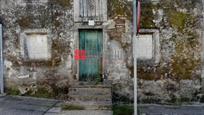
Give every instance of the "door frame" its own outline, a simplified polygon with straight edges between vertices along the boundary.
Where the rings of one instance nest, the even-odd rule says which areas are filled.
[[[102,36],[102,38],[100,38],[101,40],[101,42],[103,42],[103,34],[103,30],[101,29],[79,29],[78,32],[79,30],[78,34],[79,34],[78,42],[79,40],[78,46],[80,50],[80,32],[86,31],[87,33],[90,32],[94,31],[101,32]],[[103,58],[101,54],[103,53],[103,43],[101,45],[100,47],[102,47],[100,54],[99,53],[100,59],[100,64],[99,62],[100,66],[99,64],[100,68],[98,72],[99,72],[98,75],[99,73],[101,80],[102,78],[101,74],[103,73],[102,69],[103,70],[102,68],[103,64],[102,66]],[[78,69],[79,71],[78,75],[79,73],[79,81],[81,81],[80,78],[81,80],[80,75],[80,63],[79,62],[81,61],[78,61],[79,65],[78,63],[79,67]],[[85,82],[87,82],[86,80]]]
[[[75,49],[79,49],[79,34],[80,30],[101,30],[102,32],[102,40],[103,38],[102,43],[103,41],[102,46],[102,66],[101,64],[102,68],[101,67],[102,74],[102,80],[104,77],[104,69],[105,65],[104,62],[105,58],[105,54],[104,53],[105,49],[107,49],[107,41],[108,37],[106,28],[103,26],[90,26],[86,25],[86,26],[82,24],[75,24],[74,31],[74,50],[73,48],[72,53],[74,57],[74,51]],[[79,81],[79,61],[76,61],[73,56],[73,68],[72,69],[77,81]]]

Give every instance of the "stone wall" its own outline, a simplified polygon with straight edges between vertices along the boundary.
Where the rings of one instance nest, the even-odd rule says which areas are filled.
[[[159,63],[151,63],[147,60],[138,60],[138,78],[139,76],[138,85],[138,95],[139,102],[144,103],[177,103],[197,101],[202,101],[201,84],[201,59],[202,43],[201,45],[202,37],[201,33],[202,5],[202,1],[198,0],[190,0],[186,1],[174,0],[173,1],[165,0],[151,2],[147,0],[144,0],[142,6],[142,14],[140,27],[144,29],[155,29],[159,31],[160,58]],[[132,38],[127,36],[132,34],[130,30],[126,31],[121,26],[119,30],[116,26],[115,29],[111,29],[109,37],[117,41],[122,45],[126,55],[126,66],[130,73],[130,78],[133,78],[133,68],[131,54],[131,42],[124,42],[124,38],[127,40]],[[132,79],[127,80],[115,80],[113,85],[115,102],[133,102],[133,88]],[[113,6],[109,15],[119,15],[126,20],[130,21],[132,12],[128,13],[126,12],[131,8],[131,3],[128,7],[129,2],[123,0],[119,0],[115,5],[113,4],[109,4]],[[120,25],[123,22],[115,21],[116,25]],[[125,6],[120,6],[116,4],[126,4]],[[121,30],[124,32],[117,32],[120,31]],[[111,8],[110,6],[107,8]]]
[[[76,70],[74,58],[75,43],[77,38],[75,36],[76,26],[81,25],[74,23],[73,8],[73,0],[14,0],[1,0],[1,8],[0,17],[4,26],[4,57],[6,90],[8,94],[16,94],[49,97],[55,97],[67,99],[68,87],[77,81]],[[152,40],[160,40],[157,42],[152,42],[156,53],[150,60],[139,60],[138,67],[139,101],[142,103],[153,103],[180,102],[185,101],[189,102],[194,101],[198,101],[202,96],[200,91],[201,85],[201,41],[201,32],[202,4],[200,0],[144,0],[142,4],[141,30],[141,34],[152,34],[158,32]],[[108,0],[108,20],[100,25],[107,35],[104,36],[104,52],[104,64],[103,73],[108,79],[113,81],[113,96],[116,102],[121,101],[132,102],[133,96],[133,83],[132,34],[132,3],[127,0]],[[26,53],[25,46],[25,40],[21,35],[40,34],[47,34],[48,38],[47,45],[51,50],[44,48],[48,54],[51,54],[51,59],[41,60],[30,60],[22,55]]]
[[[72,50],[74,50],[73,43],[73,35],[72,31],[73,23],[73,10],[71,7],[72,2],[68,0],[54,0],[49,1],[41,0],[32,1],[28,0],[7,0],[9,1],[2,0],[1,3],[2,6],[0,16],[2,20],[4,27],[3,37],[4,39],[4,48],[5,82],[6,92],[9,94],[15,94],[28,95],[49,97],[58,96],[58,94],[66,94],[70,83],[74,78],[72,71],[72,66],[73,58]],[[43,59],[35,60],[35,56],[34,60],[25,58],[24,53],[25,55],[24,46],[26,43],[23,37],[27,31],[28,35],[30,30],[31,30],[30,34],[34,34],[43,33],[45,30],[48,37],[42,48],[39,43],[35,42],[35,40],[31,41],[33,45],[33,48],[27,49],[27,52],[39,52],[44,49],[44,53],[49,53],[51,58],[43,56],[48,59]],[[52,50],[46,50],[48,46]],[[66,1],[66,4],[62,3]],[[41,58],[43,55],[41,53]]]

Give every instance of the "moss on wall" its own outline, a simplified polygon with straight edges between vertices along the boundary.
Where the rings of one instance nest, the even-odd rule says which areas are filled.
[[[186,58],[182,59],[182,57],[176,56],[173,57],[173,58],[174,62],[173,60],[171,67],[172,67],[172,70],[173,78],[177,80],[186,79],[196,79],[193,75],[193,73],[195,70],[199,65],[200,61],[198,60],[191,59],[194,57],[190,58],[191,57],[184,59]]]
[[[49,91],[46,87],[39,86],[39,88],[38,86],[36,91],[31,91],[31,90],[27,93],[24,95],[29,96],[35,97],[46,98],[55,98],[55,94],[54,93]]]
[[[191,15],[187,13],[179,12],[175,10],[170,10],[166,11],[168,18],[168,20],[171,26],[176,29],[180,32],[184,32],[183,31],[186,27],[187,25],[188,27],[188,20],[196,20],[194,19],[196,18]]]
[[[181,12],[179,12],[172,10],[167,12],[169,13],[167,14],[169,18],[169,21],[172,27],[176,28],[180,31],[182,31],[184,28],[186,20],[188,16],[189,15]]]
[[[155,15],[153,13],[153,9],[157,9],[158,6],[151,3],[143,3],[141,9],[141,20],[140,24],[141,28],[145,28],[149,29],[152,28],[156,28],[156,27],[153,21],[155,17]]]
[[[56,39],[52,41],[52,63],[53,61],[52,65],[55,66],[60,65],[62,61],[61,58],[63,56],[66,54],[69,54],[71,52],[70,49],[70,43],[69,42],[65,42],[65,41],[58,39]]]
[[[60,12],[56,12],[52,15],[51,19],[52,17],[52,25],[56,28],[60,27],[61,24],[62,26],[62,24],[58,18],[64,15],[63,14],[63,13],[59,11]]]
[[[174,41],[176,44],[175,48],[175,52],[173,56],[171,57],[171,61],[167,63],[165,67],[161,65],[164,62],[160,62],[160,64],[154,67],[151,66],[147,67],[146,66],[140,67],[138,69],[138,75],[140,79],[149,80],[156,80],[163,79],[167,77],[177,81],[183,80],[196,79],[200,79],[200,75],[195,72],[200,68],[201,64],[201,60],[199,57],[200,45],[198,36],[196,36],[195,34],[191,36],[189,34],[188,37],[179,38],[175,38]]]
[[[129,2],[126,0],[108,0],[108,16],[111,18],[118,16],[124,16],[128,18],[129,19],[133,18],[132,17],[132,6],[131,2]]]
[[[166,59],[162,60],[161,58],[161,62],[156,66],[151,66],[138,68],[139,78],[146,80],[154,80],[166,78],[166,77],[171,78],[175,80],[190,79],[199,79],[199,75],[195,72],[200,68],[200,64],[201,62],[199,53],[200,51],[201,45],[199,39],[200,39],[195,30],[200,28],[199,21],[199,17],[193,15],[189,10],[194,8],[198,1],[191,1],[193,0],[186,1],[176,0],[172,1],[166,0],[162,0],[158,5],[154,5],[150,3],[144,4],[143,3],[142,10],[142,15],[141,24],[142,28],[154,28],[155,26],[153,22],[155,18],[154,14],[153,14],[152,10],[163,9],[164,11],[164,15],[163,19],[160,24],[161,24],[161,27],[166,28],[172,27],[173,29],[176,33],[172,33],[173,37],[169,39],[164,43],[163,44],[161,40],[161,46],[165,48],[164,46],[170,41],[176,46],[167,47],[169,48],[173,47],[172,48],[171,52],[175,52],[174,53],[169,61],[170,62],[165,62]],[[165,63],[165,67],[163,64]]]
[[[22,16],[21,18],[17,20],[17,22],[22,29],[25,29],[31,27],[33,20],[33,18],[29,16]]]
[[[128,2],[127,0],[109,0],[108,3],[108,16],[111,18],[118,16],[123,16],[127,18],[128,20],[132,20],[133,15],[132,12],[132,2]],[[142,3],[141,18],[141,22],[140,24],[141,28],[156,28],[156,27],[153,21],[155,17],[155,15],[153,13],[153,9],[157,9],[158,7],[158,5],[155,5],[150,2],[151,3]]]
[[[176,6],[179,8],[188,8],[186,9],[190,10],[195,7],[196,7],[196,4],[202,4],[202,1],[200,0],[161,0],[160,3],[162,8],[169,8],[170,9]]]
[[[146,80],[152,80],[161,79],[159,77],[161,76],[157,76],[156,72],[155,72],[151,69],[147,70],[144,68],[138,68],[138,78]]]
[[[50,2],[54,2],[54,3],[59,5],[63,7],[64,8],[71,8],[71,0],[54,0]]]
[[[20,91],[15,87],[9,87],[5,89],[5,91],[7,94],[8,95],[20,95]]]
[[[198,45],[199,47],[199,43],[198,38],[189,38],[191,39],[186,39],[186,41],[179,41],[177,40],[176,48],[176,52],[174,56],[172,58],[172,62],[170,68],[172,68],[172,71],[174,78],[179,80],[182,79],[193,79],[193,73],[196,69],[200,67],[201,60],[199,59],[201,58],[195,58],[195,51],[196,53],[199,49],[200,48],[196,47]]]

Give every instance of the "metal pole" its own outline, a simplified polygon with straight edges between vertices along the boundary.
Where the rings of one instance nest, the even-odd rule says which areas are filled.
[[[3,32],[2,24],[0,24],[0,93],[3,94],[4,92],[4,85],[3,76],[4,78],[3,73],[3,34],[2,30]]]
[[[137,40],[136,42],[137,38],[136,36],[137,32],[137,0],[134,0],[133,3],[133,52],[134,66],[134,115],[137,115],[137,62],[136,49],[135,51],[137,44],[136,46]]]

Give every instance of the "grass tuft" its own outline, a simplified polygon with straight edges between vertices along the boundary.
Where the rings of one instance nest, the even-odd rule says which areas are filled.
[[[62,104],[64,105],[61,106],[62,110],[84,110],[85,108],[85,107],[77,105],[76,105]]]

